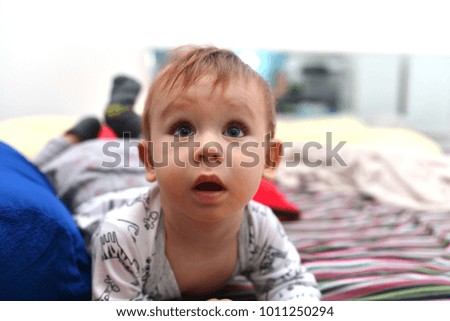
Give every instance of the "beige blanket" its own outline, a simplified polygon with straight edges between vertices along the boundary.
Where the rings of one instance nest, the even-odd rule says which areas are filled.
[[[303,191],[326,191],[359,192],[371,196],[381,202],[412,209],[423,210],[450,210],[450,157],[441,155],[426,155],[407,149],[379,149],[350,146],[344,146],[337,153],[341,159],[334,157],[324,149],[310,148],[305,154],[304,145],[297,144],[292,147],[285,149],[285,158],[277,174],[277,182],[284,187],[293,187]],[[292,161],[294,153],[302,160],[300,164],[296,165]],[[315,167],[304,165],[309,162],[315,164],[321,162],[321,166]]]

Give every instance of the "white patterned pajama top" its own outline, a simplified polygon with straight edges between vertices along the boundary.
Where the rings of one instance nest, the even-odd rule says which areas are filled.
[[[164,217],[160,203],[159,189],[156,184],[149,188],[139,189],[139,196],[126,200],[132,193],[128,192],[128,196],[120,196],[121,192],[109,193],[88,204],[91,213],[95,212],[95,208],[101,209],[110,199],[121,200],[124,205],[107,213],[100,227],[95,233],[91,243],[93,254],[93,300],[169,300],[182,298],[178,285],[165,253]],[[300,258],[296,249],[288,239],[280,222],[269,208],[252,200],[246,207],[238,238],[239,245],[238,262],[235,268],[234,276],[243,275],[253,282],[258,300],[319,300],[320,294],[314,276],[301,265]]]

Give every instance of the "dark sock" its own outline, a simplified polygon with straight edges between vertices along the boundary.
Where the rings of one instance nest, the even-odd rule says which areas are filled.
[[[77,123],[77,124],[66,132],[66,134],[72,134],[76,135],[79,139],[80,141],[84,141],[89,139],[93,139],[97,137],[99,133],[101,125],[98,119],[94,117],[87,117],[82,119]]]
[[[137,81],[126,76],[118,76],[114,78],[111,93],[110,101],[105,111],[105,115],[104,115],[106,124],[112,129],[119,138],[129,137],[130,138],[136,138],[140,136],[141,130],[141,121],[140,116],[133,111],[133,108],[141,87]]]
[[[114,132],[118,138],[139,138],[141,131],[141,117],[131,110],[125,110],[119,113],[112,116],[108,115],[108,108],[105,114],[105,120],[107,124]]]

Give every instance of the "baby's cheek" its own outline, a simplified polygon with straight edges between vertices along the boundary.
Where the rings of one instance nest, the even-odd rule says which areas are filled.
[[[246,167],[241,167],[233,169],[235,179],[242,190],[243,193],[248,194],[251,198],[259,186],[261,178],[262,178],[263,170],[260,166],[250,166]]]
[[[232,158],[232,165],[241,167],[246,168],[258,168],[264,161],[263,153],[264,153],[262,148],[255,142],[249,142],[244,144],[232,150],[232,154],[228,153],[227,158],[228,162]]]

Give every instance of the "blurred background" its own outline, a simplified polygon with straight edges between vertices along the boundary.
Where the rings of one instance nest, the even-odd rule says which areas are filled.
[[[147,88],[162,62],[166,51],[182,44],[209,44],[234,50],[269,81],[276,94],[279,114],[283,117],[309,117],[341,115],[352,115],[370,124],[382,126],[406,126],[434,138],[446,150],[450,150],[450,44],[448,37],[450,22],[444,1],[379,1],[375,2],[351,1],[304,1],[300,0],[244,1],[232,0],[224,2],[200,0],[181,1],[103,0],[49,1],[0,0],[0,121],[23,116],[51,114],[77,116],[88,114],[101,115],[108,101],[112,77],[118,74],[126,74],[136,78]],[[145,89],[140,94],[136,109],[141,111],[145,100]]]

